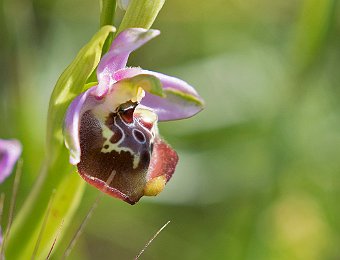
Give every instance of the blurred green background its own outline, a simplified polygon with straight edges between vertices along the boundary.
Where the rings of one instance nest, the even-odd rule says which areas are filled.
[[[258,0],[213,0],[207,1],[185,0],[167,0],[153,28],[161,29],[162,35],[131,55],[130,64],[180,77],[195,86],[206,102],[206,109],[194,118],[182,121],[159,124],[161,133],[178,152],[180,160],[176,173],[163,192],[157,198],[143,198],[137,205],[132,206],[107,196],[103,197],[69,259],[132,259],[163,224],[172,221],[146,250],[140,259],[340,259],[340,90],[340,8],[337,0],[294,0],[280,1]],[[24,167],[16,211],[20,208],[35,179],[43,157],[46,119],[49,96],[59,75],[99,27],[99,1],[81,0],[0,0],[0,136],[4,138],[17,137],[24,143]],[[82,204],[66,236],[60,240],[54,259],[62,253],[99,192],[88,185]],[[13,175],[0,189],[9,192],[13,181]],[[121,18],[121,13],[117,17],[117,24]]]

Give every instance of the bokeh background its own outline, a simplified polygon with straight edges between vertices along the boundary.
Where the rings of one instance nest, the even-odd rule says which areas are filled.
[[[163,34],[132,54],[129,64],[177,76],[194,85],[206,102],[206,109],[194,118],[177,122],[161,123],[160,130],[163,135],[179,153],[180,160],[176,174],[163,192],[157,198],[143,198],[135,207],[104,195],[72,253],[69,259],[132,259],[163,224],[172,221],[146,250],[140,259],[340,259],[340,84],[340,8],[337,0],[293,0],[281,1],[259,0],[211,0],[207,1],[185,0],[167,0],[153,27],[161,30]],[[99,27],[99,1],[81,0],[0,0],[0,136],[4,138],[17,137],[24,143],[24,168],[16,210],[19,210],[37,175],[44,153],[44,137],[49,96],[59,75]],[[61,239],[54,258],[58,259],[99,192],[88,186],[84,198],[74,220],[65,237]],[[0,189],[8,191],[12,184],[13,176]],[[116,19],[118,25],[122,13]]]

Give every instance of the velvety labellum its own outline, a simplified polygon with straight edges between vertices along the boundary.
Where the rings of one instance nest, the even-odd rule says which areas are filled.
[[[91,110],[85,112],[81,119],[80,128],[80,139],[81,155],[80,162],[77,166],[80,174],[85,180],[105,192],[113,196],[118,197],[132,204],[139,200],[144,194],[143,190],[147,182],[147,174],[152,153],[155,134],[153,124],[150,124],[147,117],[148,113],[136,108],[138,104],[130,101],[118,107],[115,111],[108,114],[104,121],[95,117]]]

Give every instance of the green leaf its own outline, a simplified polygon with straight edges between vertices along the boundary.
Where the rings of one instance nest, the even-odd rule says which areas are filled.
[[[81,200],[84,190],[86,182],[85,182],[75,173],[68,173],[62,180],[56,190],[55,196],[52,202],[51,208],[49,212],[45,211],[44,216],[47,214],[47,222],[44,224],[42,236],[34,259],[46,259],[47,256],[52,246],[53,242],[57,237],[57,244],[61,238],[60,233],[64,232],[69,224]],[[6,255],[10,259],[26,259],[33,254],[32,249],[36,246],[39,234],[42,228],[43,222],[43,217],[36,226],[34,231],[32,231],[30,238],[24,242],[20,241],[20,250],[16,250],[18,254],[14,255],[9,251]]]
[[[36,183],[14,221],[5,252],[8,259],[25,259],[30,258],[33,252],[44,217],[50,196],[53,190],[56,190],[52,213],[58,212],[58,217],[54,224],[49,220],[40,245],[38,253],[43,254],[51,248],[50,242],[57,236],[61,220],[62,218],[64,221],[60,236],[61,237],[71,219],[74,212],[77,207],[84,188],[84,183],[82,179],[74,173],[75,169],[68,161],[69,153],[64,145],[62,131],[64,117],[67,109],[72,100],[83,91],[89,85],[85,85],[90,76],[96,68],[101,58],[103,45],[109,34],[115,31],[115,28],[111,26],[104,26],[96,33],[89,43],[82,48],[74,60],[62,74],[57,83],[52,94],[49,107],[48,117],[47,140],[47,149],[43,167]],[[42,255],[43,259],[47,256]],[[20,250],[17,249],[20,244]]]

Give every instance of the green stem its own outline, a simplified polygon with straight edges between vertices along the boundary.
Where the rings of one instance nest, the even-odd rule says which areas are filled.
[[[155,20],[165,1],[166,0],[131,0],[125,15],[121,23],[119,28],[118,33],[128,28],[133,28],[135,27],[149,29]]]
[[[113,25],[114,18],[116,7],[116,0],[102,0],[101,3],[101,8],[100,23],[100,27],[102,27],[106,25]]]

